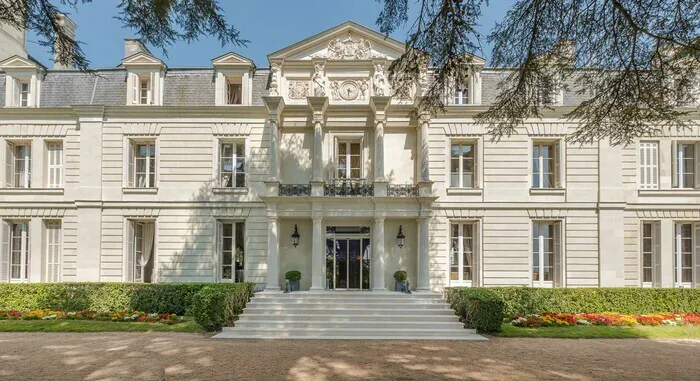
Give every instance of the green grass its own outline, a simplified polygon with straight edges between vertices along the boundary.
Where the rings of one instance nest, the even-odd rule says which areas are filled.
[[[158,323],[122,322],[100,321],[74,320],[0,320],[0,332],[152,332],[203,332],[202,327],[191,319],[187,319],[183,322],[177,324],[169,325]]]
[[[684,326],[660,326],[656,327],[646,326],[622,327],[602,326],[580,326],[558,327],[524,328],[516,327],[510,324],[503,324],[501,333],[497,336],[506,337],[560,338],[579,339],[591,339],[608,338],[612,339],[635,338],[700,338],[700,327]]]

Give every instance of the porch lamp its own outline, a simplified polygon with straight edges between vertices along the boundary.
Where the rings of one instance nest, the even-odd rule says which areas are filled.
[[[295,223],[294,227],[294,231],[292,235],[291,234],[293,246],[296,248],[298,245],[300,236],[297,229],[297,225]]]
[[[399,231],[396,237],[397,239],[397,244],[399,248],[402,248],[404,246],[405,242],[405,236],[402,232],[402,227],[401,224],[399,227]]]

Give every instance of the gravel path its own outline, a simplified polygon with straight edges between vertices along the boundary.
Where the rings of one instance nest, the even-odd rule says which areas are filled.
[[[204,335],[169,333],[0,333],[0,379],[5,380],[225,380],[361,380],[368,379],[423,380],[453,379],[458,380],[633,380],[637,379],[700,380],[700,341],[682,340],[585,340],[492,338],[486,342],[406,341],[340,341],[290,340],[270,341],[248,340],[213,340]]]

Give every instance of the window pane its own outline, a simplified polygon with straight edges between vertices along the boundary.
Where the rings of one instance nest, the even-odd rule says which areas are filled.
[[[473,145],[463,145],[462,148],[462,155],[468,157],[473,157]]]
[[[450,186],[453,187],[459,187],[459,173],[451,173],[450,178]]]
[[[238,173],[240,174],[236,174],[236,187],[245,187],[245,174],[244,174]]]
[[[223,224],[223,236],[226,237],[232,237],[233,235],[233,229],[232,224]],[[229,249],[230,251],[230,246]]]
[[[222,168],[223,172],[232,172],[233,170],[233,159],[228,158],[224,158],[223,160],[222,158]]]
[[[338,151],[339,155],[346,155],[347,153],[347,147],[345,143],[339,143],[338,147]]]
[[[683,269],[682,272],[682,282],[688,282],[688,283],[692,282],[692,269]]]
[[[460,150],[460,146],[458,145],[452,145],[451,150],[451,156],[454,157],[458,157],[459,155]]]
[[[225,265],[231,265],[232,263],[232,252],[230,251],[225,251],[223,252],[222,263]]]
[[[233,155],[233,149],[231,144],[222,144],[222,157],[232,157]]]
[[[358,143],[352,143],[351,146],[351,154],[354,155],[359,155],[360,153],[360,144]]]
[[[645,268],[643,271],[643,282],[652,282],[652,269],[650,268]]]

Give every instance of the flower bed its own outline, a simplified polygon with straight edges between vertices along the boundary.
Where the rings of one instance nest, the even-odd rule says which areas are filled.
[[[534,328],[541,327],[555,327],[579,325],[631,326],[639,325],[650,326],[670,325],[671,326],[700,326],[700,313],[674,314],[676,313],[663,313],[640,315],[613,313],[605,312],[607,313],[584,313],[576,314],[548,313],[524,315],[514,315],[510,317],[510,322],[513,326],[520,327]]]
[[[163,313],[147,313],[140,311],[127,311],[127,310],[112,312],[98,312],[89,310],[83,311],[70,311],[47,309],[40,309],[36,310],[0,310],[0,320],[90,320],[122,322],[141,322],[152,323],[175,324],[183,321],[182,317],[175,314]]]

